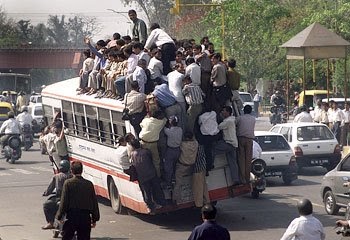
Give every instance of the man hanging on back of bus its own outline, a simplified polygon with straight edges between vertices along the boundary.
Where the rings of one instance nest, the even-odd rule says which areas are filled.
[[[147,149],[141,148],[141,143],[135,139],[131,141],[131,146],[133,147],[133,151],[131,153],[131,164],[135,167],[137,174],[138,181],[143,195],[144,200],[151,212],[151,213],[156,209],[166,204],[165,201],[164,194],[161,188],[159,176],[158,178],[157,174],[156,169],[153,163],[152,157],[152,153]]]

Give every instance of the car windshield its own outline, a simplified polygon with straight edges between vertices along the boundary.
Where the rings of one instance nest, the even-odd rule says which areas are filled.
[[[334,139],[334,136],[329,129],[325,126],[305,126],[303,127],[298,127],[297,130],[297,137],[298,141],[312,141],[325,140]]]
[[[0,107],[0,114],[6,114],[10,111],[12,110],[6,107]]]
[[[256,139],[262,149],[263,153],[265,151],[283,151],[291,149],[289,145],[283,136],[272,136],[268,135],[266,136],[257,136]]]
[[[34,115],[37,116],[42,116],[43,114],[43,110],[41,106],[36,106],[34,110]]]
[[[243,102],[252,102],[252,98],[250,94],[240,94],[240,98],[241,98]]]

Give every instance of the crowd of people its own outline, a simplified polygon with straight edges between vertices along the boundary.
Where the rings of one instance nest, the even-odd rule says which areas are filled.
[[[322,123],[328,126],[332,131],[339,143],[344,146],[348,146],[348,142],[347,138],[349,130],[350,114],[350,103],[346,102],[343,110],[339,109],[337,102],[331,100],[329,103],[318,100],[315,109],[309,109],[305,106],[303,106],[299,109],[300,113],[295,116],[293,122],[313,122]]]
[[[252,141],[254,137],[255,118],[249,114],[253,111],[250,106],[245,106],[243,115],[239,116],[242,106],[237,107],[240,76],[235,69],[236,62],[233,58],[226,61],[221,58],[221,54],[216,52],[208,37],[203,37],[199,44],[193,39],[177,41],[172,38],[156,23],[151,24],[149,35],[145,23],[139,18],[133,9],[128,12],[132,24],[132,36],[122,36],[114,32],[112,40],[100,40],[93,46],[89,38],[83,39],[90,50],[84,51],[85,58],[80,74],[80,84],[76,93],[98,98],[110,98],[123,101],[125,108],[123,113],[134,129],[134,137],[129,133],[118,140],[118,147],[129,148],[129,151],[123,151],[124,155],[119,157],[125,172],[131,173],[130,166],[135,167],[142,192],[148,206],[151,210],[160,205],[165,205],[160,186],[173,190],[173,202],[177,199],[176,192],[182,179],[180,174],[193,167],[193,177],[196,206],[200,207],[208,201],[205,178],[214,167],[214,159],[216,154],[225,154],[231,171],[233,185],[249,182],[250,164],[252,157]],[[151,199],[158,199],[154,203]]]

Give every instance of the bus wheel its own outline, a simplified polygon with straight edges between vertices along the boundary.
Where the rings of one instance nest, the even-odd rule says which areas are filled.
[[[113,209],[115,213],[120,214],[123,212],[123,205],[122,207],[120,196],[117,188],[112,178],[109,182],[109,195],[112,208]]]

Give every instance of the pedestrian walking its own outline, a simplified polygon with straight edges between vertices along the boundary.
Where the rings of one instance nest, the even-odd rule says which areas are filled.
[[[59,209],[56,215],[56,218],[63,223],[62,236],[62,240],[72,240],[76,231],[77,233],[77,239],[90,239],[91,228],[96,226],[96,222],[100,219],[100,216],[97,199],[92,183],[82,177],[83,165],[81,161],[73,161],[71,164],[71,171],[74,177],[66,180],[64,184],[60,204]]]
[[[190,236],[188,239],[189,240],[230,240],[230,235],[227,229],[217,224],[216,220],[216,214],[217,212],[216,207],[210,204],[206,204],[202,207],[201,211],[203,222],[201,225],[195,227]]]

